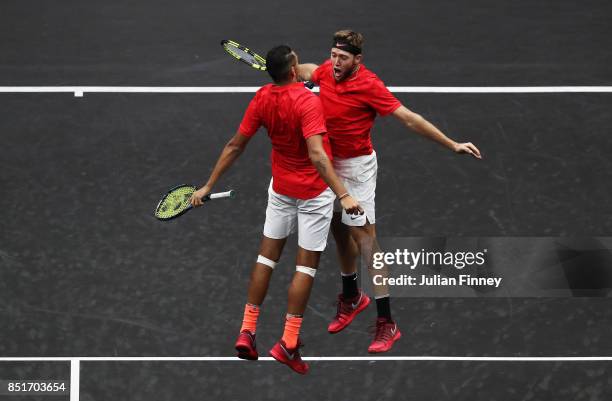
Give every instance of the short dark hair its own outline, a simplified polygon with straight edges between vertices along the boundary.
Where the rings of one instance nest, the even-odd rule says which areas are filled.
[[[280,45],[271,49],[266,56],[266,68],[273,81],[277,83],[285,81],[289,78],[289,73],[293,64],[295,61],[295,55],[290,47],[286,45]]]

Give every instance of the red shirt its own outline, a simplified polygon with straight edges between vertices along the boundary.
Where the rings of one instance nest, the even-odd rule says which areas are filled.
[[[302,82],[280,86],[269,84],[260,88],[249,104],[239,128],[241,134],[249,137],[254,135],[261,125],[266,127],[272,146],[271,160],[274,192],[299,199],[310,199],[316,197],[328,187],[321,177],[309,158],[306,139],[314,135],[323,134],[323,146],[331,160],[331,151],[323,114],[321,103],[318,97],[304,87]]]
[[[331,60],[327,60],[314,71],[310,80],[320,85],[320,98],[323,105],[333,156],[343,158],[349,158],[371,154],[373,150],[370,132],[377,114],[384,116],[389,114],[396,110],[401,104],[374,73],[361,64],[358,70],[345,80],[338,82],[334,79]]]

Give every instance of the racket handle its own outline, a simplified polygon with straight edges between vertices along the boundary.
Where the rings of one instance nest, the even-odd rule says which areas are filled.
[[[310,81],[305,81],[303,85],[309,89],[313,89],[315,85],[315,83]]]
[[[230,191],[221,192],[209,194],[204,197],[203,200],[204,201],[216,199],[227,198],[232,198],[236,195],[234,190],[230,190]]]

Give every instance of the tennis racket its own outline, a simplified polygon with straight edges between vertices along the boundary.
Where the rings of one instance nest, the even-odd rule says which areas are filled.
[[[179,185],[169,190],[160,200],[155,210],[155,217],[160,220],[165,221],[176,218],[193,208],[190,202],[191,195],[198,189],[194,186],[188,185]],[[231,190],[226,192],[212,193],[207,195],[201,200],[205,201],[224,198],[233,198],[235,195],[235,191]]]
[[[225,51],[233,57],[245,63],[255,69],[262,71],[266,71],[266,63],[265,58],[254,52],[247,47],[243,46],[236,42],[231,40],[222,40],[221,43]],[[314,86],[314,82],[307,81],[303,83],[307,88],[312,89]]]
[[[222,40],[221,44],[226,52],[235,58],[249,65],[255,69],[263,71],[267,70],[266,69],[266,62],[264,58],[246,47],[245,47],[234,41],[230,40]]]

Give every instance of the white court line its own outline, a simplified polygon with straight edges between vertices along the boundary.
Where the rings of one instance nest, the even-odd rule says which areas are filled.
[[[71,365],[70,388],[70,401],[80,401],[80,362],[144,362],[151,361],[155,362],[190,361],[228,362],[250,362],[234,357],[1,357],[0,361],[29,362],[70,361]],[[360,361],[364,362],[383,361],[451,361],[496,362],[557,362],[561,361],[572,362],[585,362],[612,361],[612,357],[463,357],[441,356],[335,356],[331,357],[302,357],[307,361]],[[276,361],[270,357],[261,357],[258,361]]]
[[[80,360],[76,359],[71,360],[70,391],[70,401],[79,401],[80,395],[79,397],[80,389]]]
[[[0,86],[0,93],[73,93],[75,97],[81,97],[86,93],[253,93],[259,90],[259,86],[201,86],[197,87],[191,86],[180,86],[176,87],[168,86]],[[472,93],[491,94],[514,93],[612,93],[612,86],[451,86],[447,87],[429,86],[388,86],[390,91],[396,93]],[[314,92],[318,92],[318,88],[314,88]]]
[[[436,356],[321,356],[315,357],[301,357],[307,361],[423,361],[441,361],[508,362],[553,362],[564,361],[571,362],[594,361],[612,361],[612,356],[601,357],[589,356],[570,357],[556,356],[532,357],[514,357],[510,356],[492,357]],[[234,357],[1,357],[0,362],[5,361],[20,361],[35,362],[64,361],[101,362],[118,362],[177,361],[236,362],[244,362],[244,360]],[[260,357],[258,361],[275,361],[270,357]]]

